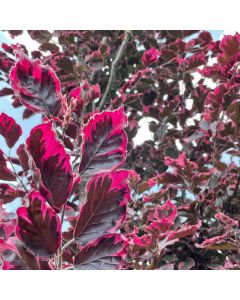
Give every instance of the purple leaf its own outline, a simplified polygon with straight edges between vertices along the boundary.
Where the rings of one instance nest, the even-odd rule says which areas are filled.
[[[180,270],[188,270],[192,269],[195,265],[195,261],[191,258],[187,257],[189,258],[186,258],[186,260],[179,263],[178,268]]]
[[[49,31],[45,30],[28,30],[28,33],[32,39],[37,41],[37,42],[41,44],[41,43],[45,43],[49,41],[51,39],[52,35]]]
[[[67,200],[71,192],[72,188],[73,180],[73,176],[72,169],[70,163],[70,157],[66,154],[63,146],[57,139],[55,133],[52,129],[51,123],[38,125],[31,131],[30,136],[27,141],[28,150],[33,158],[34,162],[39,170],[40,171],[41,179],[43,184],[40,189],[41,194],[45,197],[51,206],[56,209],[60,209]]]
[[[13,94],[13,90],[10,88],[4,87],[6,88],[1,89],[0,92],[0,97],[4,96],[8,96]]]
[[[45,199],[37,192],[33,191],[28,195],[29,203],[29,207],[20,207],[17,211],[18,220],[18,224],[16,229],[16,233],[19,239],[25,243],[28,248],[39,256],[43,257],[47,257],[51,256],[56,253],[61,243],[61,222],[58,216],[51,207],[47,207],[45,203]]]
[[[119,109],[108,113],[108,111],[96,114],[93,117],[83,129],[82,157],[79,169],[80,174],[84,174],[86,177],[95,175],[99,173],[112,171],[119,167],[124,163],[126,155],[127,137],[123,129],[127,122],[127,118],[122,107]]]
[[[21,190],[12,188],[12,187],[7,184],[0,184],[0,200],[2,200],[4,204],[11,202],[17,198],[18,197],[23,197],[25,194],[25,192]]]
[[[7,168],[7,163],[5,158],[4,157],[3,151],[0,148],[0,180],[12,181],[16,180],[16,176],[13,174],[11,170]]]
[[[81,248],[75,257],[74,262],[74,268],[78,270],[113,270],[121,268],[122,257],[124,254],[123,241],[120,235],[107,235],[92,242]]]
[[[130,199],[130,191],[127,183],[128,175],[128,171],[120,170],[112,173],[108,173],[96,175],[90,180],[87,186],[87,198],[80,211],[74,235],[77,237],[80,243],[85,244],[92,240],[97,238],[107,233],[114,233],[119,229],[126,217],[126,206]]]
[[[12,148],[15,144],[19,138],[22,134],[22,130],[20,126],[15,122],[15,120],[4,113],[1,113],[0,118],[0,135],[2,135],[4,137],[9,148]]]
[[[17,152],[18,157],[22,168],[25,172],[29,170],[29,153],[28,153],[25,145],[23,144],[21,144],[18,148],[16,152]]]
[[[15,93],[19,98],[24,105],[30,110],[36,112],[40,112],[46,115],[51,115],[56,116],[60,114],[62,107],[62,98],[60,84],[59,80],[56,75],[54,71],[50,67],[41,65],[40,60],[36,59],[32,61],[27,58],[24,54],[20,53],[18,62],[12,69],[10,75],[10,79],[12,87]]]
[[[3,263],[2,268],[2,270],[25,270],[29,269],[28,265],[22,260],[15,244],[16,238],[14,237],[9,239],[8,240],[7,242],[2,239],[0,239],[0,256]]]
[[[177,239],[181,239],[185,237],[193,235],[201,226],[201,222],[200,220],[197,224],[191,225],[187,225],[189,224],[184,225],[179,229],[174,231],[174,230],[169,232],[167,236],[167,240],[170,241]]]
[[[0,240],[0,256],[3,263],[2,269],[5,270],[30,270],[28,269],[35,270],[49,270],[51,269],[47,261],[45,261],[38,257],[34,256],[35,255],[14,237],[9,239],[7,240],[9,241]]]
[[[3,207],[1,203],[0,204],[0,238],[3,238],[4,240],[8,240],[11,235],[14,234],[15,234],[16,223],[15,214],[6,212]]]

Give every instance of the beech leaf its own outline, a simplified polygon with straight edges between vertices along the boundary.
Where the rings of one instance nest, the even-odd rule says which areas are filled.
[[[10,75],[10,81],[13,89],[15,93],[22,103],[30,110],[36,112],[40,112],[43,114],[56,116],[60,114],[62,107],[62,97],[61,93],[60,82],[52,68],[42,65],[40,60],[36,59],[32,61],[28,59],[29,58],[20,52],[18,61],[12,69]]]
[[[31,132],[30,136],[27,141],[28,150],[33,158],[34,162],[39,170],[40,171],[41,179],[43,184],[39,189],[41,193],[46,199],[52,207],[56,209],[60,209],[64,203],[66,203],[72,189],[73,179],[73,175],[71,166],[70,161],[70,157],[65,152],[63,145],[57,140],[55,132],[52,129],[51,123],[47,123],[36,126]]]
[[[0,148],[0,180],[13,181],[17,178],[16,177],[12,172],[11,170],[7,168],[7,163],[2,150]]]
[[[16,233],[19,239],[25,243],[28,248],[39,256],[46,257],[52,256],[55,252],[56,253],[61,243],[61,222],[58,216],[51,207],[46,207],[45,199],[41,196],[39,192],[33,191],[28,195],[29,203],[29,207],[20,207],[17,211],[18,222],[16,230]]]
[[[75,257],[74,262],[74,268],[78,270],[113,270],[121,268],[122,257],[124,254],[123,241],[120,235],[107,235],[92,242],[81,248]]]
[[[19,138],[22,134],[22,130],[21,128],[15,121],[12,117],[10,117],[4,113],[1,113],[0,116],[0,135],[2,135],[4,137],[9,148],[12,148],[15,144]]]
[[[130,199],[130,191],[127,183],[128,175],[128,171],[120,170],[112,173],[108,173],[96,175],[90,180],[87,186],[87,198],[80,211],[74,234],[80,243],[85,244],[92,240],[97,238],[107,233],[114,233],[119,229],[126,217],[126,206]]]
[[[110,112],[107,111],[95,114],[91,120],[83,127],[83,136],[82,153],[81,162],[79,168],[79,173],[87,177],[100,173],[113,171],[119,167],[124,163],[126,155],[127,137],[123,129],[126,125],[127,121],[127,117],[124,113],[124,109],[122,106],[120,109]]]

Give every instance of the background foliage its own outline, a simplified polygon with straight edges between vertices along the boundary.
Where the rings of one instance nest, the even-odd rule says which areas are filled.
[[[29,36],[40,44],[38,49],[29,53],[24,45],[3,44],[0,54],[0,79],[7,84],[0,92],[1,96],[12,95],[13,108],[24,106],[23,118],[30,118],[37,114],[41,114],[43,125],[31,133],[27,145],[22,145],[13,158],[10,152],[5,155],[0,153],[1,180],[17,180],[15,184],[1,183],[0,193],[1,205],[1,256],[4,268],[71,268],[75,263],[75,268],[82,268],[82,257],[101,244],[112,260],[114,254],[106,250],[114,239],[108,234],[116,234],[114,245],[119,245],[121,236],[121,247],[114,250],[119,260],[115,264],[116,268],[135,269],[239,269],[239,116],[239,71],[240,35],[226,36],[220,41],[214,42],[210,33],[205,31],[62,31],[28,30]],[[109,232],[110,225],[103,229],[97,228],[105,237],[92,235],[86,246],[82,245],[76,232],[82,227],[78,214],[85,209],[83,205],[87,191],[92,191],[97,177],[108,172],[111,178],[119,166],[129,170],[127,177],[131,191],[131,200],[126,187],[122,188],[122,182],[116,185],[128,201],[121,196],[117,206],[119,213],[108,217],[108,222],[117,222],[114,232]],[[20,233],[26,227],[15,214],[7,211],[6,204],[20,197],[25,219],[31,219],[25,206],[30,204],[26,200],[26,194],[55,220],[54,235],[55,244],[46,246],[41,240],[36,247],[32,247],[32,240]],[[93,156],[92,146],[101,135],[113,140],[114,150],[110,147],[104,158],[97,157],[90,169],[84,153]],[[5,137],[8,147],[12,148],[20,134],[21,128],[1,114],[0,134]],[[153,138],[137,146],[134,141],[141,123],[148,117],[149,128]],[[43,250],[53,253],[73,239],[76,238],[63,253],[60,267],[59,256],[50,259]],[[66,203],[63,224],[63,243],[55,233],[60,231],[62,203]],[[52,154],[64,161],[66,155],[70,155],[69,166],[64,163],[61,168],[53,162]],[[52,190],[48,171],[56,167],[58,176],[53,179]],[[10,250],[27,265],[20,265],[5,250]],[[17,236],[24,244],[16,247],[13,241],[17,225]],[[36,170],[40,170],[43,183],[32,183],[35,177],[39,178]],[[26,157],[30,154],[35,165],[26,165]],[[43,151],[37,154],[36,143],[40,146],[46,143]],[[22,31],[9,31],[12,37],[22,35]],[[125,129],[128,140],[127,144],[123,129],[125,125],[124,116],[129,120]],[[26,65],[33,65],[34,72],[26,73]],[[42,195],[28,194],[33,187]],[[50,129],[45,125],[50,119],[54,124]],[[57,191],[55,179],[60,187],[63,182],[67,184]],[[47,142],[51,135],[58,135]],[[45,137],[41,143],[39,134]],[[68,172],[71,179],[66,182]],[[119,209],[123,205],[127,212]],[[43,75],[39,81],[39,71]],[[44,165],[40,157],[44,155]],[[93,268],[99,268],[98,262]],[[50,206],[45,204],[47,198]],[[54,149],[59,149],[57,155]]]

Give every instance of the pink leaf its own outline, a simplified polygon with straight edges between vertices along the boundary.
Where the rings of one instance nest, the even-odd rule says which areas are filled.
[[[238,225],[238,221],[236,220],[234,220],[226,215],[220,212],[216,214],[215,217],[216,219],[220,221],[227,226],[233,227],[231,226],[236,226]]]
[[[7,168],[6,158],[5,160],[3,152],[0,148],[0,180],[12,181],[16,180],[16,176],[13,174],[11,170]]]
[[[15,244],[16,238],[14,237],[15,238],[10,238],[7,242],[1,239],[0,240],[0,256],[3,263],[2,268],[4,270],[24,270],[29,269],[28,265],[22,260]]]
[[[224,234],[207,239],[206,239],[200,244],[195,244],[196,247],[201,248],[214,249],[214,246],[221,245],[225,243],[227,238],[229,238],[230,234],[227,232],[224,233]],[[216,246],[215,249],[217,248]]]
[[[175,205],[170,201],[172,200],[168,200],[165,204],[161,206],[157,205],[155,208],[154,215],[155,221],[152,222],[147,228],[147,230],[152,232],[158,235],[164,233],[170,229],[173,225],[177,214],[177,209]]]
[[[74,261],[74,265],[75,269],[80,270],[111,270],[120,269],[123,255],[124,255],[124,251],[123,246],[124,242],[120,235],[107,235],[92,242],[81,248],[81,249],[75,257]]]
[[[12,117],[10,117],[4,113],[1,113],[0,118],[0,135],[2,135],[4,137],[9,148],[12,148],[15,144],[19,138],[22,134],[22,130],[21,128],[15,121]]]
[[[84,125],[83,132],[82,157],[79,169],[80,174],[84,174],[86,177],[94,175],[99,173],[112,171],[118,168],[124,163],[126,155],[127,137],[123,129],[126,125],[127,119],[122,106],[120,109],[110,112],[107,111],[95,114],[85,126]]]
[[[220,43],[220,47],[227,55],[231,56],[236,54],[239,50],[240,44],[240,40],[238,36],[225,35],[221,41]]]
[[[96,99],[101,97],[101,90],[99,85],[98,84],[90,86],[87,92],[86,97],[87,97],[87,101],[90,102],[94,101]]]
[[[43,185],[40,190],[41,194],[45,197],[51,206],[56,209],[60,209],[67,200],[70,194],[72,189],[73,179],[72,169],[70,163],[70,157],[65,152],[63,145],[57,140],[55,132],[52,129],[51,123],[38,125],[31,131],[30,136],[27,140],[28,151],[29,151],[36,165],[40,172]]]
[[[17,198],[18,197],[23,197],[25,194],[25,192],[21,190],[12,188],[12,187],[7,184],[0,184],[0,198],[3,202],[5,204],[11,202]]]
[[[25,144],[21,144],[18,148],[16,152],[17,152],[18,157],[22,168],[25,172],[29,170],[29,153],[27,151]]]
[[[31,252],[21,243],[14,237],[10,238],[7,242],[3,240],[0,240],[0,256],[3,263],[2,269],[5,270],[30,270],[28,269],[35,270],[49,270],[51,269],[47,261],[45,261],[36,256]]]
[[[188,58],[186,58],[185,62],[187,65],[186,69],[189,70],[195,69],[196,68],[204,64],[205,64],[205,55],[201,54],[195,54]]]
[[[179,229],[175,231],[170,231],[167,236],[167,240],[170,241],[177,239],[180,239],[191,235],[195,233],[201,226],[201,222],[200,220],[197,224],[193,225],[185,225]]]
[[[84,101],[81,96],[81,87],[78,87],[74,88],[74,89],[70,91],[69,95],[70,99],[72,98],[76,99],[76,105],[74,110],[75,111],[73,112],[77,114],[80,118],[84,104]]]
[[[47,257],[52,255],[56,253],[61,243],[61,222],[58,216],[51,207],[47,207],[45,203],[45,199],[37,192],[33,191],[28,195],[29,203],[29,207],[20,207],[17,211],[18,220],[18,224],[16,229],[16,233],[19,239],[23,241],[29,249],[35,253],[39,256]]]
[[[128,175],[128,171],[120,170],[112,173],[108,173],[96,175],[90,180],[87,186],[87,198],[80,211],[75,231],[75,235],[78,239],[80,243],[85,244],[92,240],[97,238],[107,233],[114,233],[119,229],[126,217],[126,206],[130,199],[130,191],[127,183]]]
[[[185,154],[184,152],[180,154],[177,159],[174,159],[170,157],[166,156],[164,161],[166,165],[174,167],[178,169],[183,170],[186,172],[189,172],[189,174],[195,170],[196,169],[197,171],[198,167],[197,164],[194,162],[190,161],[187,157],[186,152]]]
[[[13,213],[9,213],[4,210],[1,203],[0,204],[0,238],[3,238],[4,240],[8,240],[11,235],[15,234],[16,222],[15,216]]]
[[[159,52],[156,48],[152,48],[144,52],[142,58],[142,63],[145,65],[143,66],[147,66],[153,62],[156,62],[158,59]]]
[[[139,247],[141,248],[145,248],[152,247],[153,243],[153,237],[152,235],[148,235],[147,234],[140,236],[141,237],[135,236],[133,239],[133,243],[134,245]]]
[[[19,98],[24,105],[29,109],[35,112],[40,112],[46,115],[50,115],[57,116],[61,112],[62,106],[62,98],[60,84],[59,80],[56,75],[54,71],[50,67],[41,65],[40,60],[36,59],[32,61],[27,58],[23,53],[19,53],[19,59],[16,65],[12,69],[10,75],[10,79],[12,87],[15,93]]]

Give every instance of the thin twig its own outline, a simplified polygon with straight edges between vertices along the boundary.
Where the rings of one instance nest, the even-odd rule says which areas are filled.
[[[117,68],[120,61],[125,51],[126,47],[131,35],[131,31],[125,31],[124,39],[123,40],[121,45],[113,62],[112,62],[110,74],[109,81],[99,106],[100,111],[103,108],[107,101],[109,92],[110,92],[112,85],[115,79],[116,73]]]
[[[62,246],[62,250],[61,248],[62,251],[72,244],[75,240],[74,238],[70,240]]]
[[[10,157],[11,155],[11,149],[9,149],[9,153],[8,157],[5,153],[3,153],[6,158],[9,162],[10,163],[13,170],[13,172],[19,181],[26,193],[27,192],[28,194],[28,191],[22,180],[19,175],[18,175],[12,162]]]
[[[60,249],[58,250],[56,263],[57,269],[60,270],[62,269],[62,243],[61,241]],[[64,219],[65,210],[66,204],[65,204],[62,209],[61,214],[61,225],[63,225]]]

